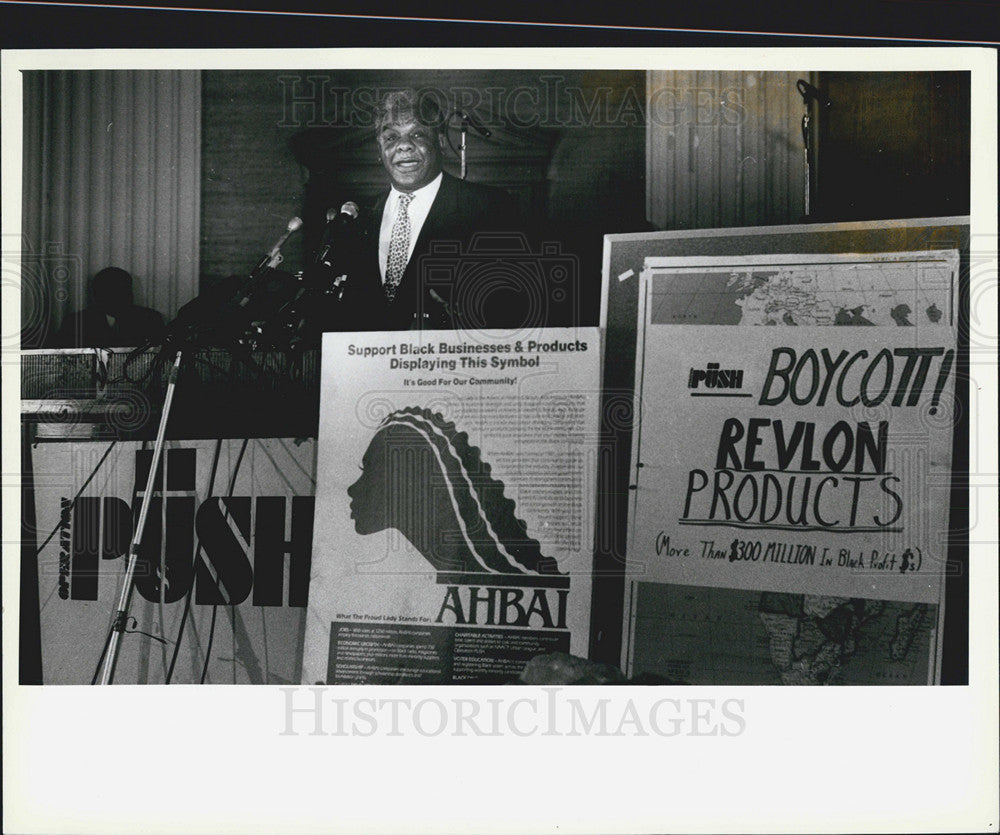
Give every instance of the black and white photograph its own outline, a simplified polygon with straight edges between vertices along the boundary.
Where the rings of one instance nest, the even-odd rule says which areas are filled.
[[[4,49],[3,68],[4,829],[11,832],[248,831],[552,832],[997,831],[997,52],[976,46],[800,46],[782,48],[504,48]],[[528,767],[540,783],[523,796],[495,789]]]

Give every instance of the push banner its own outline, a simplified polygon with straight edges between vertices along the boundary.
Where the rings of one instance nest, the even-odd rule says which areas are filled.
[[[33,450],[36,496],[43,683],[91,684],[116,610],[134,528],[143,501],[151,501],[140,546],[129,618],[121,642],[114,682],[124,684],[193,683],[295,683],[299,681],[310,569],[315,477],[315,442],[309,439],[167,441],[152,497],[145,496],[153,445],[136,442],[39,443]]]
[[[600,340],[598,329],[542,329],[521,338],[500,331],[324,334],[316,518],[303,680],[307,683],[496,683],[515,679],[530,657],[556,651],[585,655],[588,647],[598,430]]]
[[[863,256],[756,257],[744,259],[651,259],[642,275],[635,406],[640,419],[633,446],[634,493],[630,513],[623,662],[631,672],[659,672],[679,681],[714,684],[785,683],[927,684],[937,681],[946,559],[955,389],[957,252]]]

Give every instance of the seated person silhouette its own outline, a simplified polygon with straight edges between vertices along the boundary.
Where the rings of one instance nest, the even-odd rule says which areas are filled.
[[[479,448],[470,445],[466,434],[434,412],[409,407],[389,414],[381,423],[363,456],[361,477],[347,489],[356,531],[364,536],[395,527],[438,571],[460,573],[560,575],[556,560],[542,555],[539,542],[527,535],[526,524],[515,516],[515,502],[504,496],[504,482],[492,478],[490,465],[481,460]]]
[[[68,316],[64,321],[56,336],[56,347],[133,347],[157,342],[163,333],[164,323],[162,315],[154,310],[134,305],[131,275],[125,270],[114,267],[107,267],[96,274],[91,281],[91,305]]]

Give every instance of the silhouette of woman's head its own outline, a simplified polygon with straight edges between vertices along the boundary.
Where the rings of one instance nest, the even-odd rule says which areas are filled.
[[[525,523],[515,517],[515,503],[504,495],[504,483],[491,477],[491,467],[481,460],[479,449],[469,444],[467,436],[437,414],[414,407],[393,412],[381,422],[362,459],[362,476],[347,489],[358,534],[369,534],[389,528],[398,529],[438,570],[468,573],[560,574],[555,559],[541,555],[539,542],[528,536]]]

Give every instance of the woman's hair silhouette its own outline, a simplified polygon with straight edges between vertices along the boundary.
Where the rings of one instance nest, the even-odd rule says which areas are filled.
[[[468,436],[438,414],[414,407],[391,412],[380,424],[363,457],[361,477],[347,489],[357,532],[364,535],[390,528],[398,529],[437,570],[450,572],[560,575],[555,559],[541,554],[539,542],[527,535],[526,524],[515,516],[515,502],[504,495],[504,482],[491,477],[491,467],[481,459],[479,448],[468,443]]]

